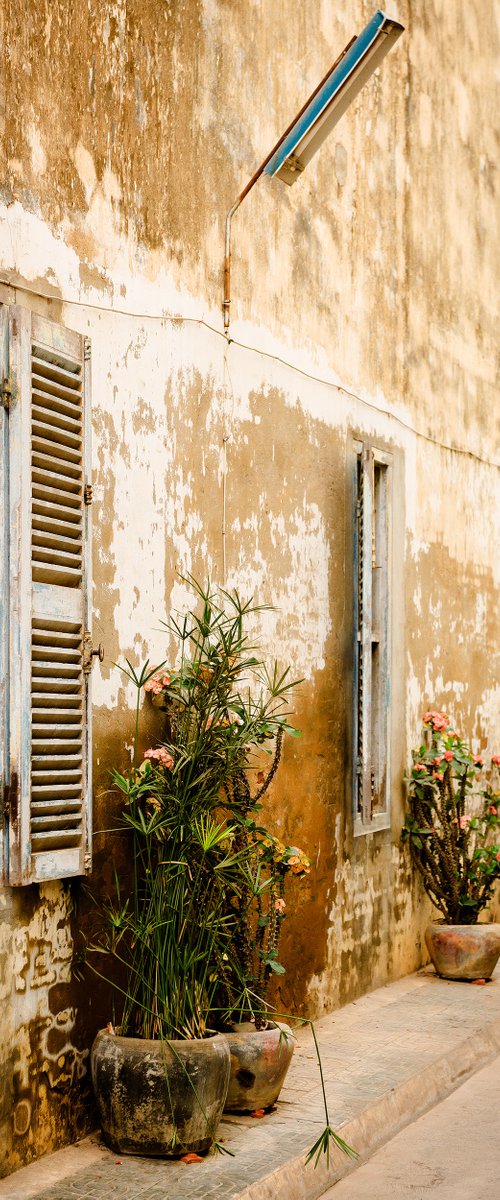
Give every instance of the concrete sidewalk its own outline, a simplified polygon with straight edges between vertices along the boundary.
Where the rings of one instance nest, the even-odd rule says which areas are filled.
[[[332,1124],[364,1159],[494,1057],[500,1051],[500,973],[486,986],[447,982],[437,978],[430,967],[417,974],[383,987],[316,1023],[321,1052]],[[98,1134],[50,1156],[0,1182],[0,1197],[10,1200],[212,1200],[314,1200],[352,1168],[347,1159],[335,1152],[328,1171],[324,1162],[315,1170],[304,1163],[306,1152],[322,1130],[323,1120],[318,1070],[310,1030],[298,1033],[298,1044],[277,1111],[261,1119],[229,1117],[220,1126],[220,1137],[236,1157],[209,1155],[202,1163],[190,1165],[172,1161],[117,1157],[104,1147]]]

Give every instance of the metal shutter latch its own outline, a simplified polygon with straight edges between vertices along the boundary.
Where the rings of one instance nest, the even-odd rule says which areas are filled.
[[[91,671],[93,663],[93,658],[97,657],[102,664],[104,657],[104,646],[100,642],[95,649],[92,644],[92,636],[89,631],[85,631],[83,641],[83,670],[87,675]]]

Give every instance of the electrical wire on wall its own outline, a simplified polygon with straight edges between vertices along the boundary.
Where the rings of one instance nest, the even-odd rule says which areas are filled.
[[[211,332],[225,341],[225,362],[228,348],[232,345],[269,361],[277,362],[292,372],[337,392],[341,392],[355,400],[366,408],[387,418],[420,439],[443,450],[466,457],[494,469],[500,469],[500,462],[489,459],[465,447],[445,442],[419,429],[399,415],[374,403],[346,386],[310,372],[281,356],[266,350],[239,341],[232,337],[228,339],[223,331],[201,317],[194,317],[168,313],[157,314],[132,311],[75,299],[69,299],[0,278],[0,283],[29,295],[33,295],[51,302],[142,320],[157,321],[161,323],[170,322],[175,325],[194,324]]]

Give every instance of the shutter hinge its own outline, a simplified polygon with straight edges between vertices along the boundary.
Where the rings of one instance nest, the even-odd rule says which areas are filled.
[[[8,411],[9,411],[12,401],[12,385],[11,376],[4,378],[2,382],[1,397],[2,406]]]
[[[91,356],[91,341],[87,336],[84,340],[84,360],[86,361],[90,360]]]
[[[2,806],[1,804],[0,816],[8,819],[10,815],[10,791],[8,783],[4,783],[3,787]]]
[[[85,871],[89,871],[91,870],[92,862],[90,853],[85,853],[84,858],[84,869]]]
[[[92,498],[93,500],[92,491],[92,484],[87,483],[84,488],[84,502],[86,506],[92,504]]]
[[[15,824],[18,818],[19,786],[18,776],[16,772],[11,773],[10,783],[4,783],[3,794],[3,803],[2,814],[11,824]]]

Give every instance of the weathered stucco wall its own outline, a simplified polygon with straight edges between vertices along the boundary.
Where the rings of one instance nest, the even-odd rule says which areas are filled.
[[[164,656],[158,621],[184,596],[176,571],[223,579],[223,491],[227,581],[279,610],[262,624],[263,640],[305,679],[296,706],[303,739],[289,746],[271,803],[277,828],[309,851],[315,869],[299,889],[286,927],[284,1004],[318,1013],[419,965],[426,906],[398,846],[403,810],[401,779],[424,705],[446,706],[479,748],[500,746],[498,630],[500,411],[495,391],[498,188],[495,174],[494,85],[500,22],[499,3],[402,0],[396,8],[407,32],[294,188],[261,180],[234,220],[232,343],[222,336],[221,300],[224,220],[228,206],[340,49],[372,14],[366,0],[270,5],[261,0],[87,0],[76,21],[69,0],[1,0],[3,66],[0,300],[30,305],[92,338],[94,413],[94,636],[105,643],[106,662],[94,671],[95,819],[97,831],[109,825],[108,767],[125,759],[132,700],[112,662]],[[78,923],[79,884],[0,892],[1,990],[0,1029],[6,1098],[0,1111],[1,1174],[75,1136],[92,1117],[85,1092],[86,1049],[103,1013],[69,973]],[[353,627],[351,462],[353,436],[370,437],[394,454],[392,741],[392,829],[353,839],[350,795]],[[110,880],[113,851],[108,838],[96,837],[96,879]]]

